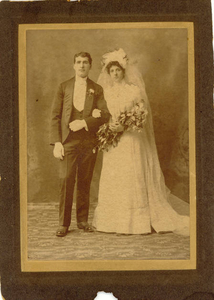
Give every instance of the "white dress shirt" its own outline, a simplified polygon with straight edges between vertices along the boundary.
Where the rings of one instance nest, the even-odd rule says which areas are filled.
[[[74,88],[73,103],[74,107],[79,111],[83,111],[85,103],[86,94],[87,84],[87,77],[83,78],[76,76]]]
[[[74,107],[79,111],[83,111],[85,103],[86,96],[87,82],[87,77],[83,78],[76,75],[74,87],[73,102]],[[83,129],[84,127],[87,132],[88,130],[88,128],[85,120],[83,119],[82,121],[83,125]]]

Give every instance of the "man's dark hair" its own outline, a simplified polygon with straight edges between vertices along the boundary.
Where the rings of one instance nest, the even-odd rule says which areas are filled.
[[[74,64],[76,62],[76,58],[79,57],[87,57],[89,61],[90,65],[92,65],[92,60],[91,55],[87,52],[78,52],[80,53],[76,53],[74,56]]]
[[[120,68],[123,72],[124,75],[125,73],[125,69],[120,65],[118,61],[111,61],[111,63],[110,61],[106,67],[108,74],[110,74],[110,69],[112,66],[116,66]]]

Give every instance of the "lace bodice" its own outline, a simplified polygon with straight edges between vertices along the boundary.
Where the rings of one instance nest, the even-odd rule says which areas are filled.
[[[124,82],[123,82],[119,84],[115,84],[114,86],[108,88],[104,91],[105,99],[106,99],[108,108],[111,114],[113,119],[117,118],[121,112],[128,111],[132,108],[134,104],[141,101],[140,91],[138,87],[133,85],[130,85]]]

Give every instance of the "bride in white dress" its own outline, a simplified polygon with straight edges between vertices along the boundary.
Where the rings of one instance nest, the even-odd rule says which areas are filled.
[[[111,115],[110,125],[111,131],[123,132],[117,147],[111,147],[108,152],[104,151],[103,156],[103,163],[99,187],[98,204],[95,210],[93,224],[97,231],[127,234],[146,234],[151,232],[152,228],[157,232],[173,232],[184,235],[189,235],[189,217],[180,215],[172,208],[168,201],[170,193],[165,184],[164,178],[160,166],[154,136],[150,106],[146,94],[143,79],[137,70],[134,65],[129,64],[128,60],[124,51],[121,49],[108,53],[103,56],[103,62],[104,66],[99,78],[98,83],[103,86],[105,98]],[[148,113],[145,125],[141,133],[133,130],[128,131],[116,120],[121,112],[128,111],[137,103],[141,103],[143,102]]]

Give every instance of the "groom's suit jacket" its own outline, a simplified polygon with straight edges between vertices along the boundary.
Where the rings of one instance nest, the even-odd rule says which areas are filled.
[[[65,143],[66,140],[70,132],[69,125],[71,120],[73,105],[73,97],[75,81],[75,77],[74,77],[60,84],[55,98],[53,103],[51,115],[50,145],[58,142]],[[83,118],[86,122],[88,130],[90,137],[94,138],[99,126],[108,121],[110,115],[107,106],[106,102],[104,98],[103,91],[102,87],[97,84],[88,78],[86,92],[85,103],[83,111]],[[92,113],[95,108],[101,110],[101,117],[97,118],[92,117]]]

